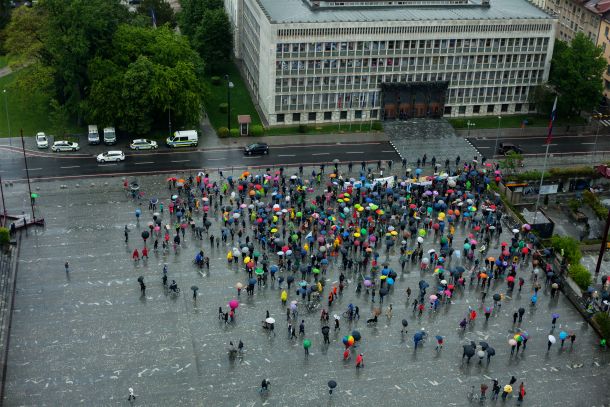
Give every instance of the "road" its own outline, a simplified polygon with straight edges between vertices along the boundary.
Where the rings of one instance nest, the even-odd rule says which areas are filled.
[[[85,176],[158,173],[211,168],[218,168],[227,170],[251,167],[309,165],[331,163],[336,159],[346,163],[352,161],[357,164],[364,160],[368,161],[389,160],[399,161],[400,159],[394,148],[388,142],[331,143],[300,145],[286,145],[270,146],[270,154],[266,156],[244,156],[242,148],[190,149],[146,151],[126,151],[126,161],[118,163],[97,163],[93,155],[80,153],[54,153],[50,151],[26,149],[28,166],[31,178],[46,179],[73,178]],[[1,165],[0,174],[4,180],[18,180],[25,178],[25,167],[23,157],[23,150],[15,147],[0,146]]]
[[[594,150],[598,153],[610,153],[610,137],[606,135],[601,135],[597,137],[597,145],[596,145],[596,135],[584,135],[580,136],[554,136],[549,148],[549,153],[556,155],[582,155],[591,154]],[[524,137],[504,137],[500,136],[498,140],[498,145],[502,142],[508,142],[520,146],[523,150],[523,154],[525,157],[545,154],[546,146],[545,144],[546,136]],[[480,154],[490,158],[497,140],[493,137],[471,137],[466,139],[478,150]]]

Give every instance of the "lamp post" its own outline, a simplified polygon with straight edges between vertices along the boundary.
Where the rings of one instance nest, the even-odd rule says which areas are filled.
[[[230,133],[231,127],[231,122],[230,124],[231,118],[231,90],[234,86],[233,81],[232,83],[229,79],[229,74],[225,75],[225,78],[227,82],[227,102],[228,106],[227,117],[227,127]]]
[[[470,136],[470,130],[472,126],[473,128],[476,124],[476,123],[469,121],[467,121],[467,125],[468,129],[467,138],[471,137]]]
[[[492,159],[494,157],[497,151],[497,146],[500,133],[501,123],[502,116],[498,116],[498,125],[495,142],[494,147],[494,149],[491,155]]]
[[[7,90],[5,89],[3,89],[4,98],[5,110],[6,114],[8,131],[9,141],[9,146],[11,146],[11,132],[9,116],[7,98],[7,94],[6,96]]]
[[[597,120],[596,132],[594,142],[594,146],[591,159],[593,161],[590,163],[594,164],[596,151],[597,151],[597,146],[599,131],[600,122],[601,118],[602,118],[600,113],[594,111],[595,115],[591,117]]]

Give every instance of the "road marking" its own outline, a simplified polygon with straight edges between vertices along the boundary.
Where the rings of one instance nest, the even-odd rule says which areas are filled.
[[[294,157],[297,155],[291,154],[288,154],[284,155],[278,155],[278,157]]]
[[[67,166],[59,167],[62,169],[79,168],[80,167],[79,165],[75,165],[73,166]]]
[[[325,155],[330,155],[330,153],[313,153],[312,155],[314,156]]]
[[[170,162],[177,163],[184,162],[188,162],[191,160],[173,160]]]
[[[114,163],[111,163],[107,164],[99,164],[97,165],[103,167],[108,166],[115,166],[118,164]]]
[[[594,145],[597,143],[593,142],[584,142],[580,144],[584,145]]]
[[[364,154],[364,152],[358,151],[349,151],[351,152],[346,152],[346,154]]]
[[[226,158],[211,158],[206,160],[210,161],[213,161],[226,160]]]
[[[395,153],[395,150],[383,150],[380,152],[385,153]]]
[[[33,171],[42,170],[42,168],[30,168],[26,170]],[[24,168],[23,170],[25,171],[26,169]]]
[[[150,164],[154,164],[154,162],[136,162],[133,164],[137,165]]]
[[[559,144],[548,144],[550,146],[556,146]],[[548,145],[546,144],[544,144],[540,146],[546,147]]]
[[[243,158],[248,159],[253,159],[262,158],[262,156],[246,156]]]
[[[477,146],[477,148],[482,149],[489,149],[493,147],[488,146]]]

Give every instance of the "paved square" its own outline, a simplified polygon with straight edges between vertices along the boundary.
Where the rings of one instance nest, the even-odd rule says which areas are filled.
[[[164,222],[168,219],[167,206],[170,192],[163,176],[139,178],[144,197],[138,226],[134,215],[137,205],[124,193],[121,178],[35,183],[39,196],[37,208],[45,217],[46,228],[31,230],[22,236],[13,326],[10,339],[5,405],[94,406],[127,404],[128,387],[133,387],[137,396],[135,404],[150,406],[188,405],[199,406],[365,406],[374,403],[385,406],[419,405],[424,406],[468,405],[466,391],[497,378],[503,387],[513,374],[517,379],[515,391],[506,404],[516,405],[516,389],[523,380],[527,391],[524,406],[600,406],[609,404],[608,353],[599,350],[597,337],[563,295],[552,301],[547,290],[542,292],[536,308],[529,307],[532,286],[528,269],[518,272],[527,279],[522,293],[509,296],[486,324],[480,302],[480,289],[470,285],[435,313],[427,309],[421,318],[414,314],[404,292],[410,286],[416,298],[419,279],[425,279],[434,287],[435,278],[430,271],[421,274],[418,265],[408,265],[405,273],[400,273],[397,247],[390,256],[390,266],[399,273],[396,283],[383,305],[393,304],[393,319],[380,315],[378,326],[366,326],[372,305],[369,295],[355,293],[354,274],[348,273],[350,284],[332,307],[331,312],[341,314],[350,302],[359,306],[362,319],[351,325],[342,318],[340,332],[333,334],[331,317],[331,345],[323,346],[318,312],[298,315],[305,320],[306,337],[314,342],[306,358],[301,341],[288,340],[285,311],[277,284],[256,290],[252,298],[242,293],[235,323],[226,325],[218,319],[218,309],[236,296],[235,283],[248,281],[243,267],[227,266],[226,254],[233,244],[210,249],[209,239],[195,240],[189,229],[178,253],[151,252],[150,259],[135,264],[130,257],[134,248],[143,249],[140,234],[151,219],[147,198],[157,195],[166,203]],[[522,327],[531,334],[526,351],[511,358],[507,340],[513,335],[512,312],[522,305],[527,310]],[[472,340],[489,342],[498,353],[490,362],[479,365],[476,357],[468,364],[461,361],[462,345]],[[363,334],[357,351],[364,354],[365,368],[356,370],[354,357],[343,363],[341,338],[356,328]],[[575,347],[554,345],[548,354],[545,350],[553,312],[560,313],[555,335],[561,330],[576,332]],[[26,211],[27,186],[18,184],[5,190],[9,208]],[[168,263],[170,280],[175,278],[183,292],[173,299],[163,291],[161,280],[163,263]],[[475,324],[461,334],[458,325],[470,305],[480,312]],[[243,359],[228,360],[227,343],[241,340],[246,344]],[[192,260],[201,247],[210,258],[210,272],[201,273]],[[267,309],[277,321],[274,338],[260,327]],[[423,327],[431,338],[415,352],[413,333]],[[339,280],[339,265],[333,257],[327,277],[328,285]],[[270,393],[263,397],[257,392],[263,377],[271,380]],[[491,293],[507,291],[505,282],[493,283],[486,304],[491,305]],[[222,222],[212,214],[210,232],[218,238]],[[443,351],[436,353],[434,335],[446,336]],[[453,243],[459,248],[467,232],[459,226]],[[141,297],[137,277],[145,276],[146,297]],[[409,319],[409,334],[400,335],[402,318]],[[331,397],[326,384],[332,378],[339,384]],[[429,235],[424,243],[425,250],[439,247]],[[131,231],[128,244],[124,244],[123,229],[126,224]],[[193,302],[191,285],[200,287],[198,300]],[[498,241],[494,242],[489,255],[498,254]],[[277,255],[270,254],[270,264],[276,263]],[[64,270],[64,262],[71,264],[68,275]],[[288,300],[296,299],[293,285]]]

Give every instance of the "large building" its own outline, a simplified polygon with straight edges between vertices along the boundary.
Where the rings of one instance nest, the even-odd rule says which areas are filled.
[[[600,7],[604,8],[603,3],[607,3],[609,0],[544,0],[544,7],[549,13],[557,17],[559,21],[558,27],[556,33],[556,37],[563,41],[570,42],[578,32],[583,32],[593,43],[597,43],[598,39],[598,33],[603,13],[600,11]],[[540,0],[531,0],[535,2]]]
[[[345,121],[352,122],[409,117],[499,115],[532,111],[534,107],[529,102],[529,96],[535,86],[547,80],[554,42],[557,20],[536,6],[524,0],[471,1],[467,0],[348,0],[331,1],[304,0],[224,0],[235,31],[235,55],[241,62],[243,74],[268,125],[306,124]]]
[[[604,2],[600,2],[598,6],[599,11],[603,13],[599,29],[597,45],[603,49],[605,58],[608,65],[606,70],[603,74],[604,82],[604,95],[606,99],[610,99],[610,0]]]

